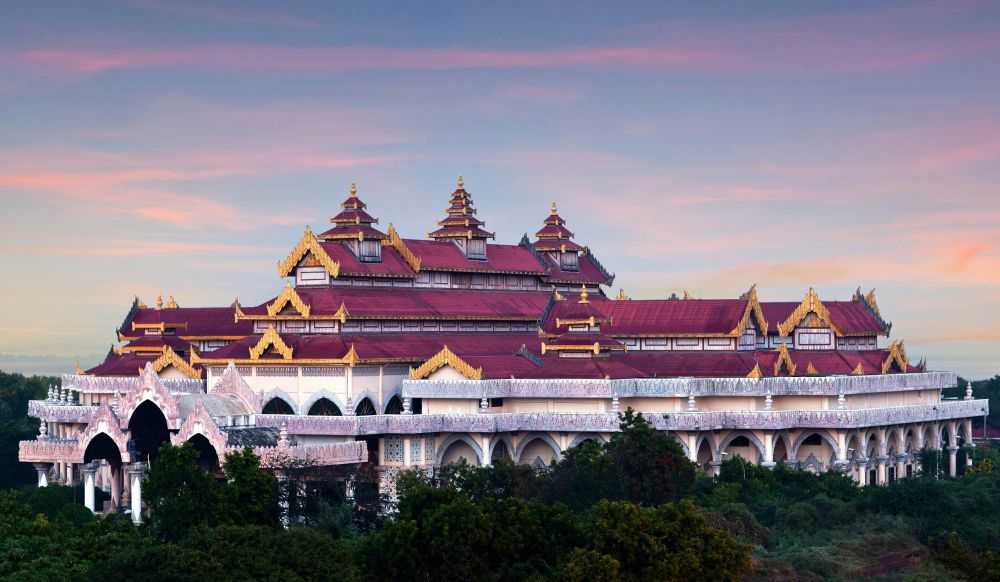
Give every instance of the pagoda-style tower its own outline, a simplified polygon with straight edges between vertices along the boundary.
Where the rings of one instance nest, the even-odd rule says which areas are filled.
[[[450,206],[446,209],[447,215],[445,219],[437,222],[438,229],[427,235],[436,240],[450,240],[459,248],[468,259],[486,260],[486,239],[495,238],[495,234],[486,231],[482,228],[486,223],[477,218],[470,192],[465,191],[463,178],[459,175],[457,188],[451,195]]]
[[[356,184],[352,183],[349,197],[341,205],[342,211],[330,220],[334,227],[321,234],[316,238],[325,241],[334,241],[342,243],[350,249],[361,262],[381,262],[381,241],[388,239],[388,235],[371,226],[378,223],[378,219],[366,212],[367,205],[357,196]]]
[[[550,215],[544,219],[542,228],[534,235],[539,239],[531,244],[538,253],[546,253],[564,271],[579,271],[579,255],[585,248],[570,239],[576,235],[565,227],[566,221],[559,216],[556,202],[552,202]]]
[[[625,345],[602,332],[602,324],[610,325],[613,321],[589,301],[586,286],[582,286],[579,299],[575,302],[568,301],[557,293],[552,310],[556,324],[556,329],[562,334],[553,340],[542,343],[541,350],[543,355],[547,352],[557,352],[560,357],[599,357],[608,356],[611,352],[627,350]]]

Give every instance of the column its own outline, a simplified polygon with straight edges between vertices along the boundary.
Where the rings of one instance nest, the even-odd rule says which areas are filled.
[[[51,467],[51,463],[32,463],[36,470],[38,479],[37,484],[38,487],[46,487],[48,484],[48,472]]]
[[[906,453],[896,454],[896,479],[904,478],[906,475],[906,469],[905,462],[907,457]]]
[[[720,473],[721,461],[712,461],[708,463],[708,474],[712,476],[718,476]]]
[[[483,460],[482,465],[483,467],[487,467],[492,465],[492,461],[489,448],[491,436],[490,434],[482,434],[480,437],[480,447],[482,451]],[[513,454],[513,451],[510,452]]]
[[[862,457],[858,459],[858,471],[859,477],[858,482],[860,486],[864,486],[868,485],[868,477],[867,458]]]
[[[773,433],[765,432],[763,443],[764,449],[764,457],[761,466],[772,470],[776,464],[774,461],[774,437]]]
[[[72,486],[75,484],[74,479],[74,469],[75,465],[72,463],[66,463],[65,472],[65,484],[68,486]]]
[[[121,464],[115,465],[110,463],[109,468],[111,476],[111,500],[113,509],[116,511],[121,507],[122,495],[122,479],[123,467]]]
[[[411,455],[410,455],[412,447],[412,437],[403,437],[403,466],[408,467],[412,464],[410,459]]]
[[[958,447],[953,445],[946,447],[949,455],[949,474],[952,478],[956,477],[957,473],[957,455]]]
[[[877,457],[877,484],[882,485],[887,483],[887,471],[888,457],[884,455]]]
[[[129,469],[131,485],[131,503],[132,519],[134,523],[138,524],[142,522],[142,510],[141,485],[144,475],[146,467],[145,463],[138,462],[132,464]]]
[[[92,462],[82,466],[82,471],[84,486],[84,501],[85,505],[92,513],[96,513],[95,504],[95,476],[97,469],[97,462]]]

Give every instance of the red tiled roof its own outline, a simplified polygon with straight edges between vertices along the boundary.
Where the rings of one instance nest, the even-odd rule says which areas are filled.
[[[565,358],[557,356],[545,356],[542,367],[527,370],[514,376],[518,378],[535,379],[604,379],[639,378],[646,377],[645,373],[631,366],[627,360],[617,357],[585,358]]]
[[[729,334],[740,322],[747,306],[747,301],[738,299],[692,300],[630,300],[624,301],[597,299],[592,301],[596,308],[612,320],[611,325],[602,325],[602,331],[611,335],[621,336],[634,335],[670,335]],[[550,314],[542,329],[555,334],[555,315]]]
[[[487,244],[487,257],[486,261],[467,259],[452,242],[405,239],[404,243],[421,261],[421,270],[492,272],[533,274],[541,275],[545,272],[535,255],[528,249],[515,245]]]
[[[444,226],[436,230],[429,233],[430,238],[495,238],[495,234],[486,231],[478,226],[470,226],[468,227],[464,226]]]
[[[860,303],[851,301],[823,301],[823,305],[827,308],[835,324],[846,334],[852,335],[856,334],[861,335],[886,333],[887,329]],[[761,302],[762,311],[769,325],[769,333],[777,333],[777,325],[788,319],[801,302]]]
[[[569,230],[560,224],[547,224],[535,233],[537,238],[550,238],[557,239],[555,238],[568,239],[574,237],[574,233]]]
[[[132,323],[141,324],[152,324],[165,323],[167,328],[176,327],[176,335],[183,337],[225,337],[246,336],[252,332],[252,323],[245,321],[235,322],[235,309],[231,307],[188,308],[188,307],[156,309],[147,307],[137,309],[131,318],[127,319],[120,330],[123,335],[133,337],[142,334],[141,330],[132,331]]]
[[[340,264],[340,273],[346,275],[363,275],[412,278],[417,275],[402,258],[392,246],[383,246],[381,250],[381,262],[375,263],[362,262],[347,248],[343,244],[335,242],[323,242],[319,244],[330,258]]]
[[[389,238],[386,234],[371,226],[364,224],[358,224],[351,223],[347,224],[339,224],[317,236],[320,239],[357,239],[359,232],[363,235],[365,239],[372,240],[380,240]]]
[[[599,333],[565,333],[545,343],[549,346],[592,346],[596,343],[599,344],[602,350],[620,349],[624,350],[624,344],[616,340],[605,334]]]
[[[547,294],[467,290],[399,289],[360,287],[311,287],[296,288],[297,295],[310,307],[310,316],[335,315],[343,304],[348,313],[348,318],[459,319],[529,320],[537,321],[549,301]],[[259,306],[243,309],[246,314],[264,315],[273,299]]]
[[[548,251],[560,251],[564,248],[568,251],[582,251],[584,247],[573,241],[568,239],[544,239],[532,243],[532,247],[536,250],[541,252]]]
[[[112,355],[100,364],[85,371],[86,374],[98,376],[139,376],[139,370],[145,367],[146,363],[156,360],[160,354],[134,354],[128,353],[121,355]]]
[[[542,257],[551,271],[546,280],[551,283],[563,283],[578,284],[585,283],[593,285],[598,285],[600,284],[609,285],[613,278],[606,277],[604,273],[597,267],[589,253],[585,254],[581,253],[578,263],[579,271],[565,271],[561,270],[560,266],[550,259]]]

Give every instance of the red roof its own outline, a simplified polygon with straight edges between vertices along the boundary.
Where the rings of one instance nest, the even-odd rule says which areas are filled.
[[[229,307],[190,308],[186,307],[156,309],[148,307],[136,309],[134,314],[124,322],[120,330],[123,335],[133,337],[144,334],[142,330],[132,330],[132,323],[141,324],[154,324],[165,323],[168,329],[175,328],[177,336],[186,337],[242,337],[252,332],[252,323],[245,321],[235,322],[235,308]]]
[[[487,244],[487,260],[467,259],[453,243],[446,241],[437,241],[405,239],[404,243],[421,261],[421,270],[513,273],[542,275],[546,272],[532,251],[519,245]]]
[[[469,290],[402,289],[360,287],[308,287],[300,286],[295,291],[309,307],[311,316],[327,315],[331,316],[337,313],[343,303],[349,318],[458,319],[526,320],[537,321],[549,301],[547,294]],[[243,310],[248,315],[261,315],[267,313],[267,305],[272,303],[273,299],[261,305]]]
[[[888,331],[861,303],[852,301],[823,301],[823,305],[827,308],[834,322],[846,335],[859,335],[882,334]],[[777,334],[777,325],[788,319],[801,302],[761,302],[762,311],[769,324],[769,333]]]
[[[320,239],[357,239],[359,232],[366,240],[379,240],[386,239],[389,237],[377,229],[366,224],[361,224],[348,223],[344,224],[339,224],[317,236]]]
[[[329,256],[340,264],[340,273],[344,275],[365,275],[389,277],[404,277],[413,278],[416,274],[392,246],[381,246],[381,262],[374,263],[362,262],[347,248],[343,244],[336,242],[323,242],[319,244]]]
[[[557,356],[546,356],[543,361],[543,367],[528,369],[519,374],[515,374],[516,378],[537,379],[604,379],[639,378],[646,377],[645,373],[633,367],[625,359],[613,357],[587,358],[565,358]]]
[[[747,306],[747,301],[738,299],[694,300],[610,300],[601,298],[590,301],[600,312],[611,318],[611,325],[602,325],[602,331],[611,335],[621,336],[636,335],[672,335],[729,334],[740,322]],[[542,328],[551,333],[558,333],[555,324],[555,308]],[[560,314],[559,319],[567,318]]]
[[[559,283],[600,285],[598,284],[610,285],[613,280],[613,276],[607,276],[595,263],[590,253],[581,253],[578,262],[578,271],[563,271],[559,264],[543,255],[543,260],[551,271],[545,279],[551,283]]]

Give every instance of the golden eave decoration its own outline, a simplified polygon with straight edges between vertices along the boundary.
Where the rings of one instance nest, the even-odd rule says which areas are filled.
[[[863,366],[861,361],[858,361],[857,365],[851,373],[853,375],[863,375],[864,371]]]
[[[307,227],[305,233],[296,246],[284,260],[278,263],[279,276],[284,277],[290,275],[306,254],[311,254],[321,266],[325,268],[331,277],[338,278],[340,267],[339,262],[333,260],[322,248],[318,240],[309,227]]]
[[[802,302],[785,321],[777,324],[777,327],[780,337],[785,337],[811,313],[815,314],[822,326],[828,327],[834,332],[837,337],[842,337],[844,334],[840,328],[832,321],[832,317],[828,310],[822,303],[818,295],[813,288],[810,288]]]
[[[759,379],[763,377],[759,362],[756,362],[754,368],[747,374],[747,378],[755,379]]]
[[[814,376],[819,374],[818,370],[814,366],[811,361],[807,363],[807,367],[806,374]]]
[[[410,374],[411,379],[417,380],[426,378],[439,369],[446,365],[451,367],[469,379],[476,380],[482,380],[482,368],[475,368],[460,358],[455,354],[446,345],[438,353],[427,360],[418,367],[411,369]]]
[[[250,360],[259,360],[268,348],[272,347],[281,355],[283,359],[288,360],[292,359],[292,348],[285,343],[280,336],[273,325],[269,325],[267,330],[262,336],[256,345],[250,348]]]
[[[786,344],[782,343],[774,351],[778,352],[779,356],[774,365],[774,375],[775,377],[779,376],[783,364],[788,373],[789,376],[795,376],[796,366],[792,360],[788,351]]]
[[[202,375],[201,371],[197,370],[189,363],[182,358],[168,346],[161,356],[152,362],[152,368],[158,373],[170,366],[174,366],[186,376],[193,379],[200,379]],[[139,367],[139,373],[141,374],[143,369]]]
[[[187,323],[169,324],[165,322],[153,323],[135,323],[134,320],[131,324],[132,331],[141,330],[159,330],[162,334],[167,328],[174,329],[187,329]]]
[[[758,331],[763,335],[767,335],[768,324],[764,316],[756,291],[756,283],[740,298],[747,300],[748,303],[739,323],[733,330],[730,335],[734,337],[739,337],[744,333],[751,319],[752,314],[758,325]]]
[[[618,300],[630,300],[631,298],[625,294],[624,289],[620,288],[618,296],[615,298]]]
[[[901,373],[906,373],[909,363],[908,359],[906,355],[905,348],[902,341],[894,342],[889,346],[889,353],[885,361],[883,362],[881,370],[882,374],[887,374],[894,362]]]
[[[310,306],[304,303],[291,284],[287,283],[285,288],[273,302],[267,306],[267,313],[272,317],[279,314],[290,302],[294,309],[303,317],[308,318],[311,310]]]
[[[383,245],[393,247],[414,272],[419,273],[421,265],[421,259],[414,254],[405,244],[392,224],[390,223],[387,231],[388,239],[383,240]]]

